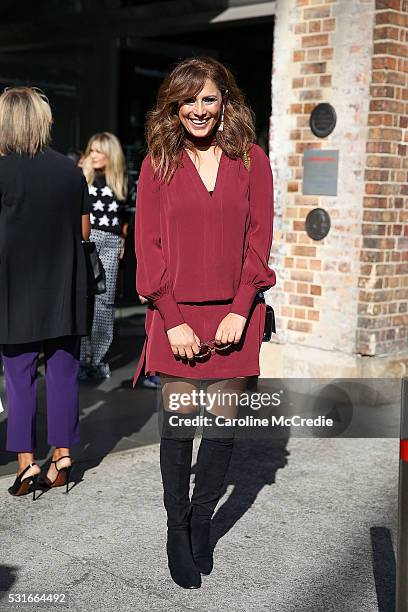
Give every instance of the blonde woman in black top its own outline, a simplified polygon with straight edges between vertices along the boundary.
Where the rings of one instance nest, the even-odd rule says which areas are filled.
[[[114,307],[119,261],[123,255],[124,243],[127,232],[126,211],[129,194],[129,187],[126,175],[125,160],[121,145],[116,136],[108,132],[102,132],[92,136],[88,143],[84,156],[83,169],[87,181],[92,205],[91,218],[91,240],[95,243],[106,274],[106,292],[95,297],[94,315],[90,336],[82,340],[81,347],[81,359],[80,378],[85,379],[89,377],[107,378],[111,376],[111,370],[105,358],[113,339]]]
[[[8,491],[13,495],[20,496],[31,490],[41,470],[34,461],[38,355],[43,351],[46,363],[48,443],[55,448],[50,467],[43,482],[46,487],[68,485],[71,466],[70,447],[79,440],[78,404],[79,337],[86,333],[86,267],[81,240],[89,237],[89,216],[90,208],[87,185],[82,174],[69,159],[48,147],[52,118],[50,106],[43,93],[29,86],[7,89],[0,97],[0,343],[2,347],[6,383],[8,416],[7,433],[7,450],[18,453],[18,473],[14,484]]]

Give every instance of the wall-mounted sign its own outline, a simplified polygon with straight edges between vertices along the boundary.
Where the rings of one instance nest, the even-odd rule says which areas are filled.
[[[313,110],[310,117],[310,127],[314,135],[320,138],[326,137],[333,132],[336,124],[336,113],[334,108],[328,103],[320,103]]]
[[[335,150],[308,149],[304,151],[303,160],[303,195],[318,195],[337,196],[337,191],[338,169],[339,151]]]
[[[308,236],[314,240],[322,240],[329,232],[331,226],[331,222],[329,214],[324,209],[320,208],[316,208],[309,212],[306,218],[305,225]]]

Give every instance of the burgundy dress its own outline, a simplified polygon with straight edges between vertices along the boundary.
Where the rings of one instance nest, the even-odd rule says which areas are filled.
[[[161,181],[154,175],[149,155],[143,161],[137,189],[135,245],[138,265],[136,283],[138,293],[150,300],[146,318],[146,339],[134,379],[135,384],[142,370],[147,374],[160,372],[185,378],[229,378],[259,374],[259,354],[265,319],[265,305],[255,301],[257,292],[275,285],[275,273],[268,266],[272,237],[273,213],[273,182],[269,159],[257,144],[250,147],[251,166],[248,171],[241,159],[230,159],[222,152],[215,187],[211,196],[187,152],[182,152],[182,164],[176,171],[170,183]],[[185,322],[189,324],[202,342],[214,339],[218,325],[230,311],[248,318],[240,343],[224,354],[217,352],[207,359],[190,361],[173,356],[166,331]]]

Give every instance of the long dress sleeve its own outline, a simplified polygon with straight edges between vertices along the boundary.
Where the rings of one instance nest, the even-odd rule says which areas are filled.
[[[184,319],[173,296],[172,287],[163,254],[160,231],[160,215],[159,184],[153,173],[150,157],[146,157],[143,161],[137,187],[135,230],[135,248],[137,261],[136,286],[138,293],[152,301],[159,311],[163,319],[166,330],[184,323]]]
[[[256,295],[259,290],[267,290],[275,284],[276,280],[275,272],[269,268],[268,263],[272,241],[273,225],[273,208],[274,204],[273,191],[273,179],[269,159],[259,146],[255,145],[251,148],[250,155],[251,159],[249,189],[250,211],[250,221],[246,239],[246,248],[239,287],[231,306],[231,312],[235,313],[247,318]]]

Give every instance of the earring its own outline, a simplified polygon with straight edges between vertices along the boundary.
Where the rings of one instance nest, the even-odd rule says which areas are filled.
[[[220,125],[219,123],[218,131],[223,131],[224,129],[224,105],[222,107],[221,116]]]

